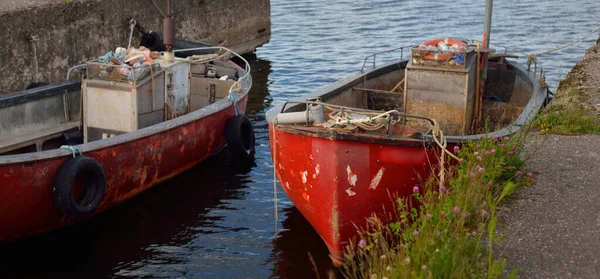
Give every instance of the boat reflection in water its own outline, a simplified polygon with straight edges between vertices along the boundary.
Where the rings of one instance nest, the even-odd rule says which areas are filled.
[[[211,230],[217,220],[207,215],[211,210],[223,206],[225,200],[233,200],[244,199],[245,192],[240,190],[246,187],[243,182],[252,166],[248,165],[230,168],[226,158],[228,154],[222,152],[217,157],[199,165],[156,188],[121,206],[80,224],[61,230],[19,242],[11,243],[2,246],[1,267],[0,277],[6,278],[52,276],[63,278],[105,278],[114,275],[137,276],[154,276],[159,275],[144,267],[148,263],[184,266],[193,250],[185,247],[193,244],[206,227]],[[172,271],[168,274],[176,275]]]
[[[275,262],[273,277],[286,278],[330,278],[330,273],[339,278],[339,269],[334,267],[330,258],[327,248],[318,234],[295,207],[291,207],[281,210],[280,216],[285,216],[282,225],[283,227],[274,243],[273,251],[271,257]],[[314,263],[311,262],[311,258]]]

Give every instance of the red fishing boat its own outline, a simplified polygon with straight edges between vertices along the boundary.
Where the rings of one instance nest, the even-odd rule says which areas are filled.
[[[410,59],[401,59],[375,66],[376,54],[366,58],[373,60],[373,68],[360,72],[300,99],[289,101],[273,108],[267,113],[271,151],[275,169],[281,186],[290,199],[325,242],[335,264],[340,264],[344,247],[357,234],[357,227],[364,227],[367,218],[375,214],[384,222],[390,221],[396,198],[411,196],[414,187],[430,176],[439,163],[442,148],[485,137],[502,136],[517,132],[535,116],[548,96],[540,67],[526,68],[506,59],[507,55],[493,55],[493,49],[485,49],[454,40],[434,40],[447,46],[432,47],[430,43],[415,47],[399,48],[403,53],[409,49],[413,52]],[[484,133],[482,124],[486,119],[491,132]],[[438,51],[444,55],[430,55]]]
[[[6,95],[0,97],[0,209],[0,241],[16,239],[56,229],[107,210],[188,169],[227,146],[233,153],[249,156],[254,152],[254,137],[252,125],[244,115],[249,90],[252,84],[249,65],[245,59],[223,47],[209,48],[217,53],[185,58],[155,57],[148,63],[148,56],[132,54],[127,63],[139,59],[140,65],[126,66],[114,56],[106,57],[114,64],[88,63],[83,81],[68,81],[60,84],[48,85]],[[228,59],[232,54],[245,64],[244,69]]]

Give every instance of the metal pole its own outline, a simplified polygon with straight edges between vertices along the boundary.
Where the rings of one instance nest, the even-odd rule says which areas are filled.
[[[172,47],[175,41],[175,29],[174,20],[172,14],[171,0],[167,0],[167,17],[163,21],[163,44],[165,45],[164,60],[170,62],[174,60],[174,55],[172,51]]]
[[[490,34],[491,30],[492,12],[493,0],[486,0],[485,16],[484,27],[484,46],[485,48],[489,48]]]

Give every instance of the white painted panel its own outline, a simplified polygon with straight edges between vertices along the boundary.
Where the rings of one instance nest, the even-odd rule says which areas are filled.
[[[100,88],[96,88],[88,86],[86,90],[86,106],[84,111],[87,127],[92,127],[111,130],[127,132],[136,130],[137,120],[135,105],[136,101],[132,99],[136,96],[130,91],[121,91],[112,89]]]

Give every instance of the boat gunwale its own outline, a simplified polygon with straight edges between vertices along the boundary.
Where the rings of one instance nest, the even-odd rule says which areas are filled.
[[[277,125],[276,129],[287,133],[327,139],[334,140],[357,141],[366,143],[390,145],[394,146],[417,147],[424,147],[428,148],[433,145],[433,141],[416,138],[410,138],[406,137],[402,138],[396,138],[384,136],[379,136],[361,133],[357,134],[330,130],[326,131],[318,131],[316,132],[303,129],[298,129],[297,126],[289,125]]]
[[[84,153],[92,152],[132,142],[168,131],[202,119],[227,109],[234,106],[233,102],[229,96],[214,103],[196,110],[184,115],[165,121],[135,131],[122,134],[109,138],[82,144],[74,145]],[[68,149],[51,149],[38,152],[6,155],[0,155],[0,166],[48,160],[60,158],[72,155],[72,151]],[[231,93],[234,95],[236,104],[245,98],[248,94],[252,85],[252,77],[249,71],[247,74],[249,86],[242,88],[241,93]],[[247,72],[233,61],[232,64],[236,66],[238,71]]]
[[[456,144],[467,141],[479,140],[486,137],[502,137],[516,133],[524,126],[531,123],[543,105],[547,98],[547,87],[543,87],[539,85],[539,79],[541,75],[527,69],[515,61],[505,60],[507,65],[513,69],[521,78],[531,86],[532,94],[527,104],[517,119],[513,121],[505,127],[496,131],[472,135],[463,135],[459,136],[449,135],[444,135],[448,143]],[[390,71],[397,66],[405,68],[410,60],[405,58],[404,60],[395,60],[369,70],[365,72],[354,73],[343,79],[315,91],[303,97],[291,99],[290,102],[298,102],[315,100],[326,94],[333,94],[332,97],[343,92],[361,82]],[[285,103],[271,108],[266,114],[267,121],[280,129],[281,125],[274,124],[275,117],[280,113]],[[424,140],[432,143],[434,141],[432,135],[423,135]],[[288,127],[287,132],[304,134],[298,130],[293,131]],[[389,139],[388,143],[406,140],[404,139]],[[311,136],[324,137],[318,134],[306,134]]]
[[[29,102],[54,96],[81,89],[81,80],[75,80],[73,81],[65,81],[60,83],[42,86],[15,92],[3,95],[0,95],[0,109],[2,108],[9,107]]]

